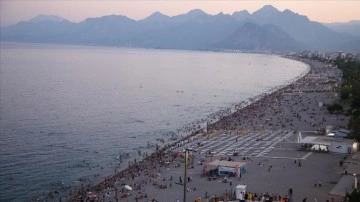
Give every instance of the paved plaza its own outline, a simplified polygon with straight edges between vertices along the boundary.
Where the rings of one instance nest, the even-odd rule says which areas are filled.
[[[199,137],[188,143],[184,144],[175,150],[181,150],[187,148],[197,148],[190,155],[194,157],[194,167],[187,170],[188,176],[192,179],[187,184],[187,191],[186,193],[188,201],[194,201],[197,197],[201,197],[202,201],[206,201],[204,196],[214,196],[212,195],[224,196],[233,192],[236,185],[241,184],[247,185],[247,191],[259,194],[267,192],[271,195],[283,196],[287,195],[290,188],[293,190],[293,195],[294,201],[302,201],[303,198],[307,197],[309,201],[325,201],[333,198],[337,201],[342,201],[345,189],[351,189],[354,178],[352,175],[343,176],[347,167],[340,167],[339,162],[345,158],[350,158],[347,154],[320,153],[297,150],[299,144],[295,142],[296,136],[293,131],[278,130],[274,131],[267,130],[265,131],[255,131],[247,133],[237,132],[226,134],[219,134],[208,139],[207,136]],[[146,199],[138,199],[138,201],[144,201],[152,199],[159,201],[183,201],[183,186],[179,184],[179,177],[184,178],[184,165],[183,158],[178,158],[177,160],[168,162],[167,166],[158,169],[157,178],[151,182],[153,185],[146,184],[143,189],[139,190],[125,191],[133,194],[129,197],[121,199],[127,201],[136,201],[135,197],[145,192],[148,194]],[[209,181],[207,177],[202,175],[205,164],[213,160],[222,158],[227,159],[230,157],[233,161],[244,161],[246,158],[246,173],[242,174],[241,179],[234,177],[230,177],[227,183],[222,182],[223,178],[222,176],[216,179]],[[105,201],[115,201],[115,189],[110,189],[109,194],[105,196]],[[123,182],[135,187],[136,181],[129,180]],[[240,156],[233,156],[233,151],[240,151]],[[122,189],[123,185],[119,182],[116,186],[118,190]],[[145,178],[138,177],[137,182],[145,181]],[[198,164],[201,160],[205,161],[202,165]],[[314,185],[321,182],[321,187]],[[211,156],[208,155],[208,151],[211,151]],[[299,167],[299,160],[301,164]],[[333,195],[328,194],[332,192]]]

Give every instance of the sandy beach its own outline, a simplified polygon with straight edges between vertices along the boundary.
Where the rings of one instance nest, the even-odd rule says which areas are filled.
[[[207,130],[195,133],[174,143],[165,144],[139,162],[132,161],[128,168],[104,179],[100,184],[90,188],[85,187],[72,193],[66,200],[71,201],[155,201],[164,202],[183,201],[184,188],[183,183],[187,181],[186,194],[187,201],[193,201],[199,197],[204,201],[210,201],[211,197],[217,195],[222,200],[228,200],[236,185],[242,184],[247,185],[247,191],[253,193],[255,201],[261,200],[263,194],[267,193],[276,200],[286,196],[292,195],[292,201],[301,201],[306,197],[310,201],[343,200],[343,196],[329,194],[344,175],[347,166],[339,167],[339,161],[352,158],[348,154],[322,153],[296,150],[299,145],[296,141],[298,131],[317,131],[328,126],[336,128],[346,128],[349,118],[343,115],[327,113],[326,104],[331,104],[337,97],[335,91],[340,84],[341,73],[337,69],[326,64],[308,60],[304,60],[311,68],[308,74],[289,85],[276,91],[222,119],[214,123],[208,125]],[[214,177],[204,174],[204,170],[207,163],[217,159],[229,159],[233,161],[246,162],[246,172],[239,177],[229,177],[227,182],[223,182],[223,176]],[[188,179],[184,179],[184,149],[190,149],[190,163],[187,172]],[[351,189],[351,178],[341,188]],[[292,194],[288,193],[290,189],[294,190]],[[234,156],[234,151],[239,153]]]

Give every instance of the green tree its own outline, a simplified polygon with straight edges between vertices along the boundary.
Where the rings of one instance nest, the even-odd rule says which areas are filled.
[[[339,58],[331,62],[338,67],[337,68],[341,70],[342,74],[342,85],[340,89],[340,97],[343,102],[342,102],[345,106],[347,114],[351,115],[350,120],[348,125],[350,130],[352,131],[349,138],[353,138],[360,142],[360,61],[352,61]],[[334,103],[334,104],[326,106],[330,113],[338,112],[342,112],[345,108],[339,103]],[[319,59],[315,57],[314,59]]]
[[[349,123],[349,127],[352,131],[350,138],[353,138],[360,142],[360,62],[354,61],[337,60],[333,62],[337,65],[337,66],[342,72],[342,77],[343,85],[340,90],[340,96],[342,100],[348,100],[350,104],[350,109],[347,111],[352,112],[351,117]],[[336,107],[331,106],[329,111],[330,113],[334,112]]]
[[[346,195],[347,199],[348,197],[348,202],[359,202],[360,200],[360,191],[356,189],[355,189],[349,194],[348,192]]]
[[[349,137],[355,139],[360,142],[360,110],[355,110],[352,114],[352,115],[349,122],[349,128],[352,129],[351,136]]]
[[[340,89],[340,96],[342,100],[346,100],[349,99],[352,91],[351,87],[347,86],[342,86]]]
[[[354,98],[351,103],[351,107],[354,109],[360,109],[360,98]]]
[[[339,103],[335,103],[331,105],[328,105],[327,108],[330,113],[338,112],[342,112],[343,110],[343,106]]]

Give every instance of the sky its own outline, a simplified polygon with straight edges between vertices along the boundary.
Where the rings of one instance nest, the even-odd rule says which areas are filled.
[[[277,0],[273,1],[259,0],[179,0],[85,0],[0,0],[0,25],[3,26],[14,24],[20,21],[26,21],[40,14],[55,15],[65,18],[73,22],[79,22],[91,17],[99,17],[107,15],[123,15],[136,20],[143,19],[157,11],[169,16],[173,16],[185,13],[193,9],[200,9],[209,14],[217,14],[220,12],[227,14],[231,14],[236,11],[247,10],[251,13],[261,8],[265,5],[272,5],[281,11],[289,9],[298,14],[305,15],[311,20],[323,23],[338,22],[347,22],[351,20],[360,20],[360,0]]]

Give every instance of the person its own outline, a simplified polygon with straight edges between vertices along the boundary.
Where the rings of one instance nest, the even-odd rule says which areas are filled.
[[[179,182],[182,183],[182,179],[180,175],[179,180]]]
[[[292,198],[293,190],[291,187],[288,192],[289,198]]]
[[[305,197],[302,201],[302,202],[306,202],[307,201],[307,197]]]

